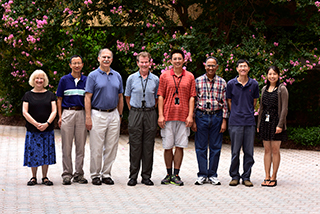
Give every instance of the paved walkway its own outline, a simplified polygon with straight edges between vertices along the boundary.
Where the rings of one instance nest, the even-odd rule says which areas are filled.
[[[55,184],[51,187],[42,185],[30,186],[25,185],[31,176],[31,170],[23,165],[25,127],[5,126],[0,126],[0,213],[144,213],[274,213],[320,213],[320,158],[320,152],[281,149],[282,160],[278,176],[278,186],[274,188],[263,187],[259,186],[264,177],[263,162],[263,148],[255,148],[255,162],[251,178],[254,188],[248,188],[242,185],[235,187],[228,186],[230,179],[228,172],[230,161],[230,145],[223,144],[218,173],[222,186],[207,184],[200,186],[194,185],[197,171],[197,165],[193,142],[189,142],[189,147],[185,150],[185,154],[180,175],[186,186],[180,187],[172,185],[160,185],[160,181],[164,177],[166,172],[163,159],[163,151],[160,139],[156,139],[154,162],[153,180],[156,186],[146,186],[140,183],[134,187],[127,186],[129,165],[128,156],[128,136],[121,136],[116,160],[113,166],[112,174],[116,185],[111,186],[103,185],[95,186],[90,183],[86,185],[82,184],[73,184],[69,186],[62,185],[60,176],[62,171],[61,154],[61,138],[59,129],[55,131],[56,141],[57,164],[50,166],[48,176]],[[86,177],[89,178],[89,145],[87,142],[84,168]],[[38,170],[38,180],[41,180],[41,170]]]

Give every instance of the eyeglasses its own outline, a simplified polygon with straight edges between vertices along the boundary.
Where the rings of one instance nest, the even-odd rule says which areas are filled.
[[[214,68],[218,66],[219,65],[205,65],[209,68]]]
[[[82,63],[71,63],[71,64],[76,66],[77,65],[82,65]]]
[[[248,66],[246,65],[242,66],[237,67],[241,69],[242,68],[248,68]]]

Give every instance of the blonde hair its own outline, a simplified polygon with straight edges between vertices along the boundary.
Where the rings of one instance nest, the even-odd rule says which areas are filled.
[[[46,74],[43,70],[38,69],[34,71],[31,75],[29,79],[29,85],[33,87],[35,87],[34,81],[37,76],[39,75],[43,75],[44,81],[44,87],[48,86],[49,82],[48,78]]]

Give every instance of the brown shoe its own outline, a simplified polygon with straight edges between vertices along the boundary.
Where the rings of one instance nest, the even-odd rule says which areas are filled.
[[[239,180],[234,179],[230,181],[232,182],[229,183],[229,186],[237,186],[239,184]]]
[[[253,187],[253,183],[249,180],[246,180],[242,181],[242,183],[243,184],[247,187]]]

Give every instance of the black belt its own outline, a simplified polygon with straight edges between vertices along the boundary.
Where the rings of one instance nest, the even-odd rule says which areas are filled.
[[[111,112],[115,110],[116,108],[116,107],[112,109],[105,109],[107,110],[100,109],[93,107],[92,108],[92,109],[103,112]]]
[[[135,111],[151,111],[155,110],[155,107],[154,106],[149,108],[136,108],[131,106],[131,109]]]
[[[64,110],[83,110],[85,109],[81,106],[75,106],[71,107],[63,107]]]
[[[211,111],[207,111],[199,109],[196,110],[203,112],[204,114],[208,114],[213,115],[217,114],[221,111],[223,110],[219,109],[221,110]]]

